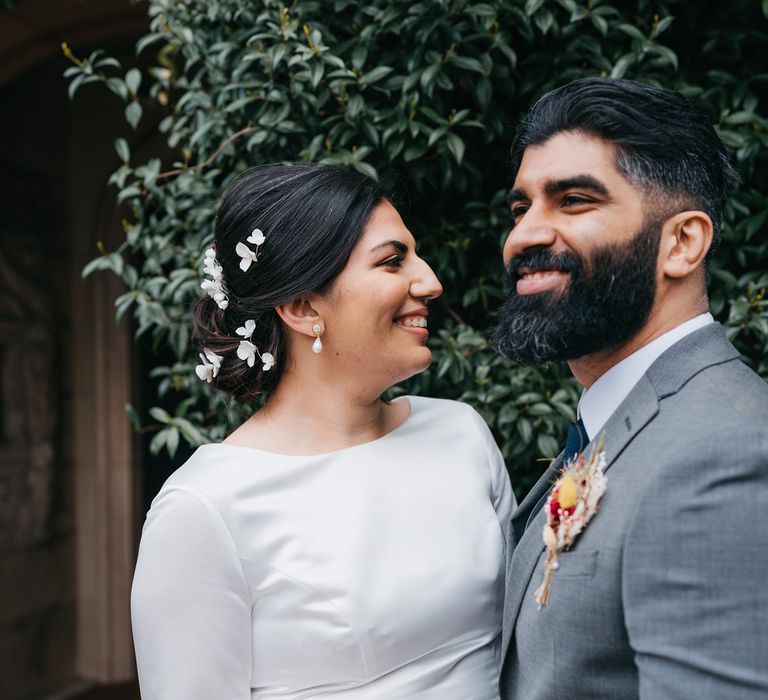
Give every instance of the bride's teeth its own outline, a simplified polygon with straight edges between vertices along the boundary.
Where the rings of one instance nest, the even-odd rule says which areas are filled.
[[[418,327],[427,328],[427,320],[424,318],[406,318],[401,321],[403,326],[410,327]]]

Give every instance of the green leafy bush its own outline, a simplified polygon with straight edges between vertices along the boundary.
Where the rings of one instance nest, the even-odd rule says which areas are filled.
[[[149,412],[160,425],[152,448],[174,452],[181,438],[194,444],[219,438],[243,413],[196,378],[189,338],[191,301],[200,295],[202,253],[212,238],[212,223],[219,195],[237,174],[253,164],[292,159],[342,163],[381,179],[402,192],[406,220],[446,290],[433,315],[434,367],[396,390],[462,399],[477,407],[495,431],[517,484],[524,488],[542,468],[535,460],[556,455],[580,390],[563,365],[542,370],[515,366],[497,356],[486,339],[502,294],[501,246],[510,224],[503,193],[511,185],[507,151],[516,124],[532,101],[552,87],[582,76],[599,74],[639,79],[683,91],[704,107],[735,155],[745,183],[728,206],[724,241],[712,267],[712,308],[753,368],[767,377],[766,346],[768,342],[766,208],[768,136],[765,110],[768,58],[766,19],[758,2],[738,0],[717,7],[682,0],[609,2],[597,0],[498,0],[489,3],[454,0],[296,0],[286,5],[268,0],[150,0],[151,30],[136,46],[147,69],[126,68],[98,52],[68,68],[71,90],[98,80],[125,102],[125,119],[133,128],[151,125],[163,134],[176,163],[136,162],[125,140],[115,142],[121,164],[111,178],[126,209],[125,242],[91,262],[84,274],[105,268],[122,277],[128,290],[117,301],[118,316],[133,313],[139,333],[172,350],[176,363],[154,369],[160,406]]]

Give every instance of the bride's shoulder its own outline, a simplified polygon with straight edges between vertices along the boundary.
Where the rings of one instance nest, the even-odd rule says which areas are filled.
[[[461,424],[475,423],[483,420],[475,408],[468,404],[457,400],[417,396],[409,396],[408,399],[411,403],[413,414],[421,414],[426,417],[445,419],[454,419]]]
[[[243,449],[232,448],[224,444],[211,443],[200,446],[181,466],[172,473],[162,486],[158,495],[163,495],[172,492],[188,492],[215,503],[226,502],[233,498],[233,493],[242,483],[246,474],[258,472],[252,468],[253,460],[262,456],[249,454]]]

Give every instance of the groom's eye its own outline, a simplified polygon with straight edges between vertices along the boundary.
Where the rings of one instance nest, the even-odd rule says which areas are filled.
[[[594,200],[577,195],[568,195],[563,198],[561,202],[563,206],[575,206],[583,204],[590,204]]]
[[[511,208],[511,213],[512,217],[515,221],[524,215],[527,211],[529,207],[526,205],[519,205]]]

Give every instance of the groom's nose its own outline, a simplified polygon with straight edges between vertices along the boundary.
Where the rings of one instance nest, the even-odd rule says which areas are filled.
[[[528,252],[532,249],[549,248],[555,243],[557,237],[556,230],[552,224],[543,217],[536,218],[533,208],[528,210],[523,219],[515,225],[508,235],[503,248],[503,259],[506,267],[512,258],[523,253]]]

